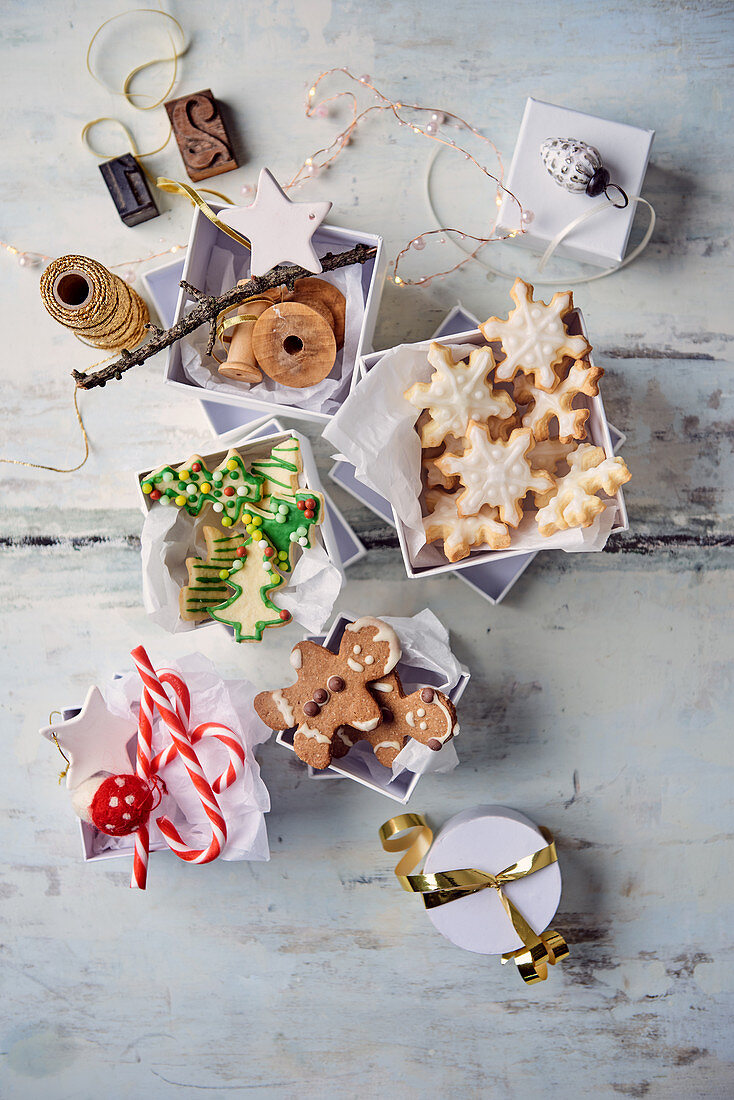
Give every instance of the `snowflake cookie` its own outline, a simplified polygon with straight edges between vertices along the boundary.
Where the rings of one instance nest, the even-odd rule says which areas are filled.
[[[484,504],[476,515],[465,517],[460,516],[457,510],[458,494],[451,494],[438,490],[428,490],[425,498],[429,513],[423,520],[427,543],[443,540],[444,554],[450,562],[456,562],[468,556],[472,548],[481,547],[494,550],[509,548],[511,538],[506,526],[498,521],[498,509]]]
[[[461,457],[447,454],[436,460],[437,467],[446,475],[457,474],[465,490],[457,495],[457,511],[461,517],[476,516],[484,505],[498,506],[500,521],[517,528],[523,514],[520,502],[529,491],[544,492],[554,486],[554,479],[545,471],[532,469],[527,454],[534,442],[530,428],[515,429],[507,442],[493,442],[485,426],[471,421],[467,430],[467,449]]]
[[[435,370],[428,383],[416,383],[405,392],[404,396],[416,409],[428,411],[431,420],[419,427],[422,445],[427,448],[440,445],[449,433],[459,438],[464,435],[470,421],[486,421],[488,417],[509,418],[517,409],[507,391],[493,389],[489,377],[495,366],[494,357],[491,348],[477,348],[472,351],[467,362],[455,362],[450,349],[434,341],[428,351],[428,362]]]
[[[501,341],[505,357],[495,368],[495,380],[508,381],[513,379],[518,370],[533,377],[536,388],[551,392],[559,382],[553,367],[560,365],[565,357],[581,358],[589,353],[591,347],[583,336],[568,335],[564,319],[573,308],[572,292],[556,292],[549,304],[533,300],[533,286],[517,278],[510,292],[516,306],[506,320],[492,317],[478,327],[487,341]]]
[[[593,523],[595,517],[605,509],[606,505],[596,494],[602,491],[611,497],[630,479],[631,475],[622,457],[607,458],[603,449],[589,444],[583,444],[567,457],[569,473],[557,481],[557,491],[545,506],[537,512],[536,520],[540,534],[545,537],[566,529],[588,527]]]
[[[598,395],[598,381],[604,373],[602,368],[591,366],[586,360],[577,360],[573,364],[566,378],[550,393],[536,387],[529,379],[517,377],[514,382],[514,394],[517,402],[531,406],[522,416],[522,425],[531,429],[536,440],[541,441],[551,438],[550,423],[556,418],[558,426],[558,439],[564,444],[576,439],[581,440],[586,438],[585,425],[591,411],[587,408],[573,409],[574,399],[581,394],[592,396]]]

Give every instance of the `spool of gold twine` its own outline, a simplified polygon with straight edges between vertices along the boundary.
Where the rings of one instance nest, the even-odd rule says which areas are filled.
[[[110,351],[133,347],[140,343],[146,334],[145,325],[149,320],[148,307],[138,293],[123,280],[93,259],[76,255],[57,257],[41,276],[40,290],[43,303],[53,319],[70,330],[82,341],[95,348]]]

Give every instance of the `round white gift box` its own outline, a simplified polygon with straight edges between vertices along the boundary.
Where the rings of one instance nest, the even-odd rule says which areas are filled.
[[[536,825],[521,813],[503,806],[480,806],[462,812],[449,820],[439,832],[425,860],[424,873],[444,872],[464,868],[471,868],[497,874],[519,860],[546,846],[546,842]],[[496,889],[488,888],[426,911],[439,932],[459,947],[482,954],[502,954],[522,948],[523,944],[511,923]],[[561,894],[561,877],[559,864],[555,862],[521,879],[503,886],[504,892],[536,932],[541,933],[547,928],[557,910]]]

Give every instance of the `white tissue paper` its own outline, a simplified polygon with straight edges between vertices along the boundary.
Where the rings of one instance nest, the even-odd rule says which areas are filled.
[[[389,501],[404,529],[411,564],[415,569],[446,565],[447,560],[438,544],[426,544],[420,501],[422,487],[420,438],[415,430],[416,410],[403,396],[412,383],[429,381],[433,369],[426,358],[432,340],[416,344],[400,345],[388,351],[360,382],[322,433],[356,469],[356,478]],[[563,549],[568,552],[600,551],[607,542],[616,514],[616,501],[611,500],[589,528],[566,531],[544,538],[537,530],[534,509],[525,514],[518,528],[512,531],[511,550]],[[442,344],[450,349],[456,363],[469,355],[474,345],[452,343],[441,340]],[[486,554],[487,548],[475,552]]]
[[[244,393],[275,405],[294,405],[309,411],[332,414],[339,408],[350,388],[364,314],[361,265],[352,265],[332,272],[324,272],[317,277],[333,284],[345,295],[346,301],[344,346],[337,352],[335,364],[327,378],[312,387],[298,388],[284,386],[263,375],[262,381],[252,384],[231,381],[219,374],[216,361],[205,354],[208,333],[204,326],[181,341],[181,355],[184,374],[197,386],[222,394],[241,397]],[[236,272],[232,252],[215,246],[212,250],[207,272],[205,293],[218,295],[232,288],[239,280],[247,275],[246,262]],[[192,302],[189,308],[193,309],[196,303]]]
[[[246,750],[244,767],[236,782],[216,796],[227,825],[227,840],[219,859],[268,861],[269,852],[264,814],[270,809],[270,799],[254,754],[255,747],[269,739],[271,732],[254,712],[253,701],[258,689],[247,680],[223,680],[212,663],[199,653],[179,658],[168,666],[185,680],[191,696],[190,729],[204,722],[216,721],[230,728]],[[206,847],[211,839],[211,825],[184,765],[177,755],[162,771],[167,790],[160,805],[150,817],[150,850],[165,850],[167,844],[154,821],[163,814],[169,816],[187,844],[193,847]],[[109,710],[116,715],[138,721],[142,682],[136,671],[109,682],[103,691]],[[230,757],[225,747],[213,737],[205,737],[196,744],[197,756],[210,783],[227,767]],[[113,837],[95,831],[92,855],[115,851],[133,853],[133,837]],[[170,745],[170,735],[159,717],[153,731],[153,755]]]

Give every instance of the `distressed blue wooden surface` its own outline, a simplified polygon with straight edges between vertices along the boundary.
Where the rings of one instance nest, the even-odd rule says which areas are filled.
[[[66,793],[55,785],[57,761],[36,735],[50,708],[74,701],[118,669],[139,640],[158,661],[192,648],[149,624],[140,604],[139,520],[129,471],[186,451],[208,433],[197,404],[162,387],[158,362],[82,399],[94,451],[86,470],[66,478],[25,468],[0,467],[5,596],[2,650],[5,765],[0,776],[4,840],[0,1093],[12,1098],[223,1096],[544,1098],[551,1096],[724,1097],[733,1093],[731,815],[733,417],[730,230],[732,159],[724,104],[731,89],[732,8],[726,3],[489,3],[473,0],[359,4],[327,0],[202,4],[172,4],[193,42],[181,68],[181,91],[210,86],[230,107],[246,164],[215,183],[234,197],[264,162],[284,178],[333,131],[330,122],[303,121],[302,90],[322,68],[345,63],[397,97],[447,107],[482,127],[509,156],[527,94],[657,129],[646,192],[661,216],[653,243],[638,264],[576,292],[606,375],[604,395],[610,419],[629,435],[631,533],[597,556],[540,555],[504,604],[492,609],[455,579],[407,583],[393,534],[348,497],[335,495],[372,551],[351,573],[342,604],[360,612],[407,614],[429,604],[451,629],[455,649],[474,674],[461,708],[460,769],[422,781],[414,803],[439,823],[466,806],[489,801],[513,805],[552,828],[559,842],[565,889],[556,925],[568,933],[573,953],[545,985],[527,989],[499,963],[460,952],[434,933],[419,906],[398,889],[375,831],[395,805],[348,782],[313,783],[289,754],[269,743],[261,759],[272,796],[270,865],[218,864],[192,871],[171,856],[154,857],[147,895],[130,893],[125,870],[82,865]],[[51,254],[79,251],[113,265],[186,240],[189,209],[163,196],[163,217],[132,230],[122,227],[78,132],[90,117],[122,113],[146,149],[158,144],[166,123],[160,112],[134,116],[86,76],[83,51],[97,24],[124,6],[95,2],[4,6],[1,61],[11,91],[3,98],[3,240]],[[96,358],[44,316],[34,276],[1,253],[3,454],[64,465],[78,455],[67,372]],[[424,143],[377,123],[308,192],[333,199],[335,222],[385,234],[390,254],[431,222],[420,198],[428,152]],[[508,285],[473,271],[419,291],[386,289],[376,345],[426,336],[458,297],[479,315],[505,310]],[[275,685],[287,664],[288,634],[281,631],[265,649],[238,650],[212,630],[195,637],[224,672]],[[472,229],[481,222],[474,180],[457,167],[454,220]],[[171,148],[148,162],[156,173],[181,175],[178,154]],[[529,273],[530,257],[505,248],[500,259]],[[316,441],[320,467],[328,469],[329,448]]]

